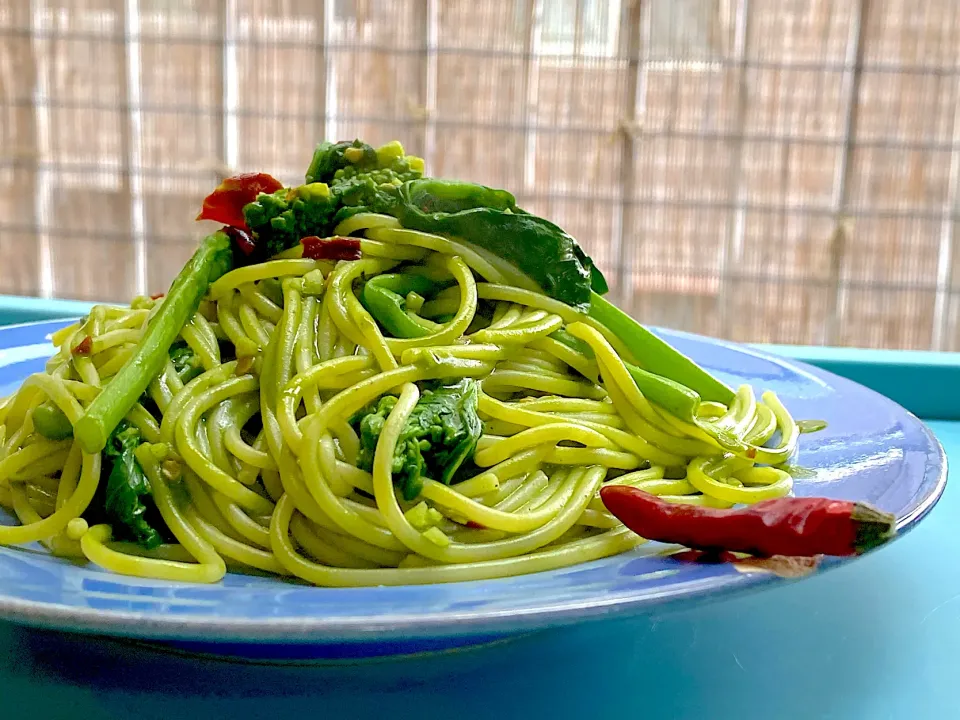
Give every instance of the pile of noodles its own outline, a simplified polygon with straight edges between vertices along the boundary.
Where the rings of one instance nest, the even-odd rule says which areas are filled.
[[[796,446],[797,426],[772,392],[759,399],[744,385],[729,407],[704,402],[697,426],[671,415],[642,396],[621,359],[625,352],[616,337],[581,312],[537,292],[512,286],[482,257],[440,236],[403,229],[394,218],[364,213],[347,220],[336,234],[360,236],[362,260],[337,262],[299,258],[300,247],[268,261],[232,270],[215,282],[180,337],[201,361],[203,373],[183,385],[170,360],[126,419],[145,440],[135,451],[167,533],[166,542],[151,550],[117,538],[109,524],[86,519],[104,481],[102,454],[84,452],[76,439],[49,440],[35,431],[32,416],[39,404],[52,401],[73,423],[130,356],[158,303],[141,297],[129,307],[96,306],[84,321],[55,333],[56,355],[0,407],[0,503],[16,513],[20,526],[0,526],[0,544],[43,543],[59,556],[83,558],[116,573],[191,582],[216,582],[229,570],[295,576],[321,586],[350,586],[445,582],[506,576],[552,569],[619,553],[643,542],[606,511],[597,493],[604,484],[629,484],[678,502],[724,507],[788,494],[793,481],[781,465]],[[449,485],[426,478],[418,496],[407,502],[395,487],[392,462],[400,433],[428,382],[452,383],[466,376],[477,381],[483,432],[473,457],[474,473]],[[385,273],[430,273],[451,285],[419,308],[420,316],[435,321],[435,331],[421,338],[389,338],[357,298],[358,282]],[[357,467],[359,439],[351,418],[386,394],[398,397],[379,435],[372,472]],[[758,450],[752,457],[725,451],[704,428],[704,423],[728,428]],[[592,358],[549,336],[561,328],[590,346]],[[763,448],[780,431],[775,447]]]

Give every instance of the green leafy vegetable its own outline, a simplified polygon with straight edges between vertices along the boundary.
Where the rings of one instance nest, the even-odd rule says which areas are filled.
[[[423,159],[405,155],[402,145],[394,141],[377,149],[357,139],[351,142],[330,143],[326,141],[317,146],[305,177],[307,183],[322,182],[334,187],[339,186],[349,186],[353,180],[362,177],[368,177],[376,181],[377,185],[388,183],[398,187],[403,182],[420,178],[424,170]]]
[[[504,211],[521,212],[517,207],[515,196],[505,190],[496,189],[477,184],[433,178],[427,178],[416,181],[411,181],[403,190],[404,201],[426,213],[441,213],[450,214],[480,208]]]
[[[323,143],[317,147],[306,175],[307,187],[327,188],[328,194],[302,199],[300,188],[264,195],[243,210],[248,223],[267,242],[269,254],[291,247],[306,235],[328,236],[337,223],[358,212],[378,212],[396,217],[405,228],[443,235],[499,260],[509,283],[540,288],[545,294],[589,314],[620,338],[639,362],[629,370],[641,391],[666,409],[690,420],[701,399],[729,403],[734,391],[601,297],[609,289],[603,276],[573,237],[551,222],[522,210],[510,192],[473,183],[423,178],[423,160],[405,155],[399,143],[390,143],[377,149],[357,139],[351,142]],[[394,337],[417,337],[425,334],[427,325],[407,311],[401,292],[369,283],[361,298],[368,309]],[[568,345],[571,338],[556,338]]]
[[[510,193],[475,184],[429,179],[406,182],[400,189],[400,203],[390,211],[406,228],[440,234],[465,241],[506,261],[530,279],[548,295],[569,305],[585,310],[590,306],[591,290],[603,293],[607,291],[606,281],[573,237],[551,222],[525,212],[516,206],[515,199]]]
[[[243,213],[247,224],[256,236],[254,261],[261,261],[299,244],[301,238],[311,236],[326,236],[339,203],[325,183],[314,182],[294,188],[283,188],[273,193],[260,193],[255,201],[244,206]]]
[[[189,382],[196,377],[203,373],[203,367],[200,359],[192,349],[184,342],[179,342],[171,346],[169,353],[172,362],[181,382],[185,384]]]
[[[296,246],[304,236],[328,237],[343,218],[358,212],[386,212],[398,204],[399,188],[404,182],[420,178],[424,165],[421,159],[405,155],[399,143],[390,143],[378,149],[356,139],[352,142],[321,143],[316,150],[306,176],[306,184],[293,188],[283,188],[273,193],[263,193],[243,208],[244,219],[256,237],[253,261],[260,261]]]
[[[338,211],[331,223],[329,232],[342,221],[355,214],[370,212],[391,214],[400,201],[400,187],[406,182],[419,179],[425,167],[421,158],[405,155],[403,148],[398,142],[391,142],[376,150],[368,144],[356,140],[351,143],[321,144],[315,153],[311,168],[318,167],[324,169],[320,175],[328,182],[338,204]],[[307,177],[314,177],[308,169]]]
[[[392,469],[394,481],[400,486],[404,499],[411,501],[419,495],[425,475],[448,485],[462,464],[472,457],[482,431],[482,423],[478,414],[478,387],[476,381],[466,378],[455,384],[424,391],[404,427],[395,451]],[[358,466],[367,470],[372,470],[376,445],[387,417],[398,400],[393,396],[384,396],[375,404],[358,414],[352,421],[360,436],[360,450],[358,454]]]
[[[117,539],[129,539],[148,549],[156,548],[164,541],[160,532],[150,525],[147,519],[148,507],[143,500],[152,497],[149,482],[133,453],[142,441],[140,431],[123,421],[111,436],[104,450],[105,459],[110,466],[106,484],[104,503],[105,513]]]
[[[151,381],[161,372],[168,357],[169,350],[185,324],[196,311],[210,284],[233,267],[233,250],[227,233],[219,231],[204,239],[197,250],[175,279],[159,310],[151,319],[133,354],[89,406],[74,428],[74,433],[84,450],[91,453],[102,451],[110,435],[142,395]]]
[[[320,143],[315,151],[305,177],[307,183],[321,182],[329,184],[333,180],[335,173],[351,164],[355,164],[362,168],[367,168],[375,166],[377,161],[376,152],[371,146],[358,140],[333,143],[327,142]]]
[[[361,208],[365,211],[387,212],[396,205],[399,199],[399,189],[405,182],[417,180],[422,176],[423,162],[420,158],[405,155],[400,143],[389,143],[374,152],[371,146],[360,143],[363,149],[352,148],[347,150],[348,156],[351,151],[358,152],[358,160],[338,169],[329,182],[331,190],[343,207],[350,208]],[[372,150],[374,159],[369,159]]]
[[[351,423],[359,434],[360,444],[357,459],[357,466],[368,471],[372,470],[376,446],[386,420],[399,398],[391,395],[386,395],[377,402],[363,410],[351,419]]]

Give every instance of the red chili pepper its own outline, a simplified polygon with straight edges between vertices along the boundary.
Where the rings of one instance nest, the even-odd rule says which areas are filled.
[[[247,230],[238,227],[228,226],[224,226],[222,229],[232,240],[235,246],[246,256],[252,255],[256,249],[256,244],[251,233]]]
[[[607,509],[633,531],[647,539],[683,545],[690,548],[717,551],[742,552],[763,557],[780,555],[808,557],[818,555],[848,556],[862,553],[887,541],[895,532],[895,517],[864,503],[841,501],[824,498],[782,498],[763,501],[744,508],[723,509],[672,503],[630,486],[609,486],[601,489],[600,496]]]
[[[303,257],[318,260],[322,259],[337,260],[359,260],[362,256],[359,239],[339,236],[322,239],[316,236],[303,237],[300,242],[303,246]]]
[[[265,173],[244,173],[224,179],[218,187],[204,199],[202,209],[196,220],[211,220],[243,229],[248,229],[242,211],[244,206],[255,200],[259,193],[272,193],[283,187],[279,181]]]
[[[151,301],[152,300],[157,300],[164,297],[166,293],[158,293],[150,296]]]
[[[90,355],[92,348],[92,338],[89,336],[85,336],[72,350],[72,354],[77,355]]]
[[[483,530],[488,528],[483,525],[472,520],[467,520],[466,527],[473,529]]]

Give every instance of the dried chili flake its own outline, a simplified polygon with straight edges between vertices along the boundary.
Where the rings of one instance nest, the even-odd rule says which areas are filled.
[[[256,243],[249,231],[238,227],[230,226],[226,226],[221,230],[229,236],[236,247],[244,255],[248,257],[253,254],[256,249]]]
[[[204,199],[202,209],[196,220],[211,220],[242,229],[248,229],[243,214],[243,207],[256,199],[260,193],[272,193],[283,187],[279,181],[265,173],[244,173],[224,179],[218,187]]]
[[[303,247],[303,257],[316,260],[358,260],[362,257],[360,241],[355,238],[337,236],[328,238],[320,238],[316,236],[311,236],[300,239]]]
[[[92,338],[88,335],[83,338],[72,350],[72,354],[87,356],[91,353],[92,347]]]

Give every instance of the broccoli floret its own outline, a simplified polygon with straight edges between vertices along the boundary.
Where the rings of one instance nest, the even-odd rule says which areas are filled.
[[[337,209],[337,201],[325,183],[309,183],[295,188],[283,188],[271,194],[261,193],[256,200],[243,208],[244,217],[251,230],[256,234],[258,254],[263,258],[272,256],[297,245],[304,236],[325,236]]]
[[[423,485],[423,478],[429,474],[437,480],[449,484],[463,463],[472,457],[482,431],[482,424],[478,415],[478,387],[475,380],[465,379],[454,385],[424,391],[406,423],[398,441],[394,455],[392,469],[394,480],[401,489],[404,498],[410,502],[418,496]],[[387,417],[396,404],[398,398],[388,395],[355,416],[351,421],[361,437],[357,464],[361,469],[372,470],[376,446]]]
[[[390,212],[400,201],[399,188],[405,182],[421,178],[424,168],[423,159],[405,155],[401,144],[393,141],[377,149],[358,140],[350,142],[323,143],[318,146],[306,175],[306,184],[293,188],[282,188],[272,193],[263,193],[243,208],[244,219],[255,236],[256,251],[250,261],[258,262],[297,245],[302,238],[311,236],[328,237],[341,219],[357,212]]]
[[[358,413],[351,419],[351,423],[361,439],[357,457],[357,466],[368,471],[372,471],[376,447],[378,440],[388,416],[398,401],[397,397],[390,395],[386,395],[377,402],[369,406]]]
[[[354,166],[366,169],[378,167],[378,159],[376,149],[358,139],[351,142],[346,141],[335,143],[323,142],[318,145],[306,174],[306,183],[321,182],[330,184],[333,180],[336,172],[349,166]]]
[[[356,208],[361,207],[368,212],[387,212],[399,202],[398,189],[404,182],[420,178],[424,169],[423,160],[413,156],[406,156],[402,145],[395,141],[374,150],[372,146],[357,140],[352,143],[322,144],[318,147],[307,175],[308,182],[312,179],[328,183],[331,192],[337,199],[339,207]]]

